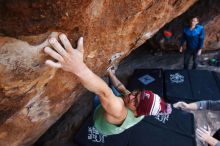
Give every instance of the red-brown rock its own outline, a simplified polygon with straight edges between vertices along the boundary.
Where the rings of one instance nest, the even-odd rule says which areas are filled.
[[[85,41],[85,62],[93,71],[100,75],[104,73],[109,64],[109,61],[115,53],[122,55],[118,58],[117,62],[143,43],[159,30],[164,25],[185,11],[198,0],[161,0],[157,1],[151,0],[118,1],[120,0],[108,1],[97,0],[92,1],[88,0],[70,0],[60,1],[62,0],[34,1],[23,0],[17,1],[5,1],[0,1],[0,29],[2,36],[0,39],[0,132],[0,146],[13,146],[30,145],[35,141],[73,104],[79,95],[83,92],[82,87],[72,74],[50,68],[45,66],[44,62],[47,57],[42,51],[43,47],[48,44],[47,39],[49,35],[52,31],[63,32],[67,33],[71,41],[74,42],[82,35]]]

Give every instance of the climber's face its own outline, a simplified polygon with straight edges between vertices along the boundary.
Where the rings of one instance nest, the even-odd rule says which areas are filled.
[[[135,91],[131,92],[130,94],[125,97],[124,98],[125,105],[131,110],[134,111],[136,111],[138,105],[140,101],[140,98],[141,92]]]

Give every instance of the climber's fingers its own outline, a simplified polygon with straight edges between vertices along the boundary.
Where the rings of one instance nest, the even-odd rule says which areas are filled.
[[[56,38],[51,38],[50,37],[49,42],[52,46],[60,55],[65,57],[66,55],[67,57],[67,52],[66,51],[57,40]]]
[[[73,53],[71,52],[73,52],[73,48],[71,44],[66,35],[62,33],[62,34],[59,35],[59,37],[61,41],[67,52]]]
[[[49,47],[45,47],[44,49],[45,53],[49,54],[50,56],[60,62],[64,62],[64,60],[62,56],[55,51]]]
[[[54,68],[61,68],[61,63],[58,62],[56,63],[51,60],[46,60],[45,65],[46,63],[49,67],[50,66]]]
[[[77,50],[79,50],[83,55],[84,51],[83,38],[84,37],[80,37],[77,44]]]

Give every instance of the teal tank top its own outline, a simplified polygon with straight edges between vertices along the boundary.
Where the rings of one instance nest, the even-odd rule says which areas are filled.
[[[133,126],[141,121],[144,117],[144,116],[135,117],[131,110],[127,108],[127,114],[126,118],[123,123],[119,126],[117,126],[108,122],[105,118],[104,116],[104,112],[105,112],[102,106],[100,104],[95,110],[93,118],[94,119],[94,123],[95,127],[101,134],[106,135],[112,135],[121,133],[127,129]]]

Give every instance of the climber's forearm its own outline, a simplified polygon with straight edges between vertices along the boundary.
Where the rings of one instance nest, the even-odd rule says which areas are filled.
[[[196,102],[194,103],[189,103],[188,106],[189,111],[190,110],[195,110],[193,111],[198,110],[198,106]]]
[[[93,92],[99,96],[101,103],[103,107],[107,113],[114,117],[120,117],[123,112],[124,115],[125,109],[124,103],[122,99],[115,96],[110,88],[102,79],[95,74],[84,64],[83,64],[81,68],[80,72],[75,73],[80,80],[84,87],[88,89],[89,91]]]
[[[108,100],[105,98],[111,98],[113,93],[112,92],[111,90],[105,82],[99,77],[95,74],[84,64],[82,64],[82,66],[79,72],[73,74],[77,74],[76,75],[80,80],[80,81],[83,85],[86,88],[90,91],[93,92],[101,97],[102,102],[103,101]]]
[[[109,75],[109,76],[111,79],[113,86],[116,87],[117,90],[124,95],[128,94],[131,92],[126,89],[126,88],[115,75],[116,74],[113,74],[110,70]]]

